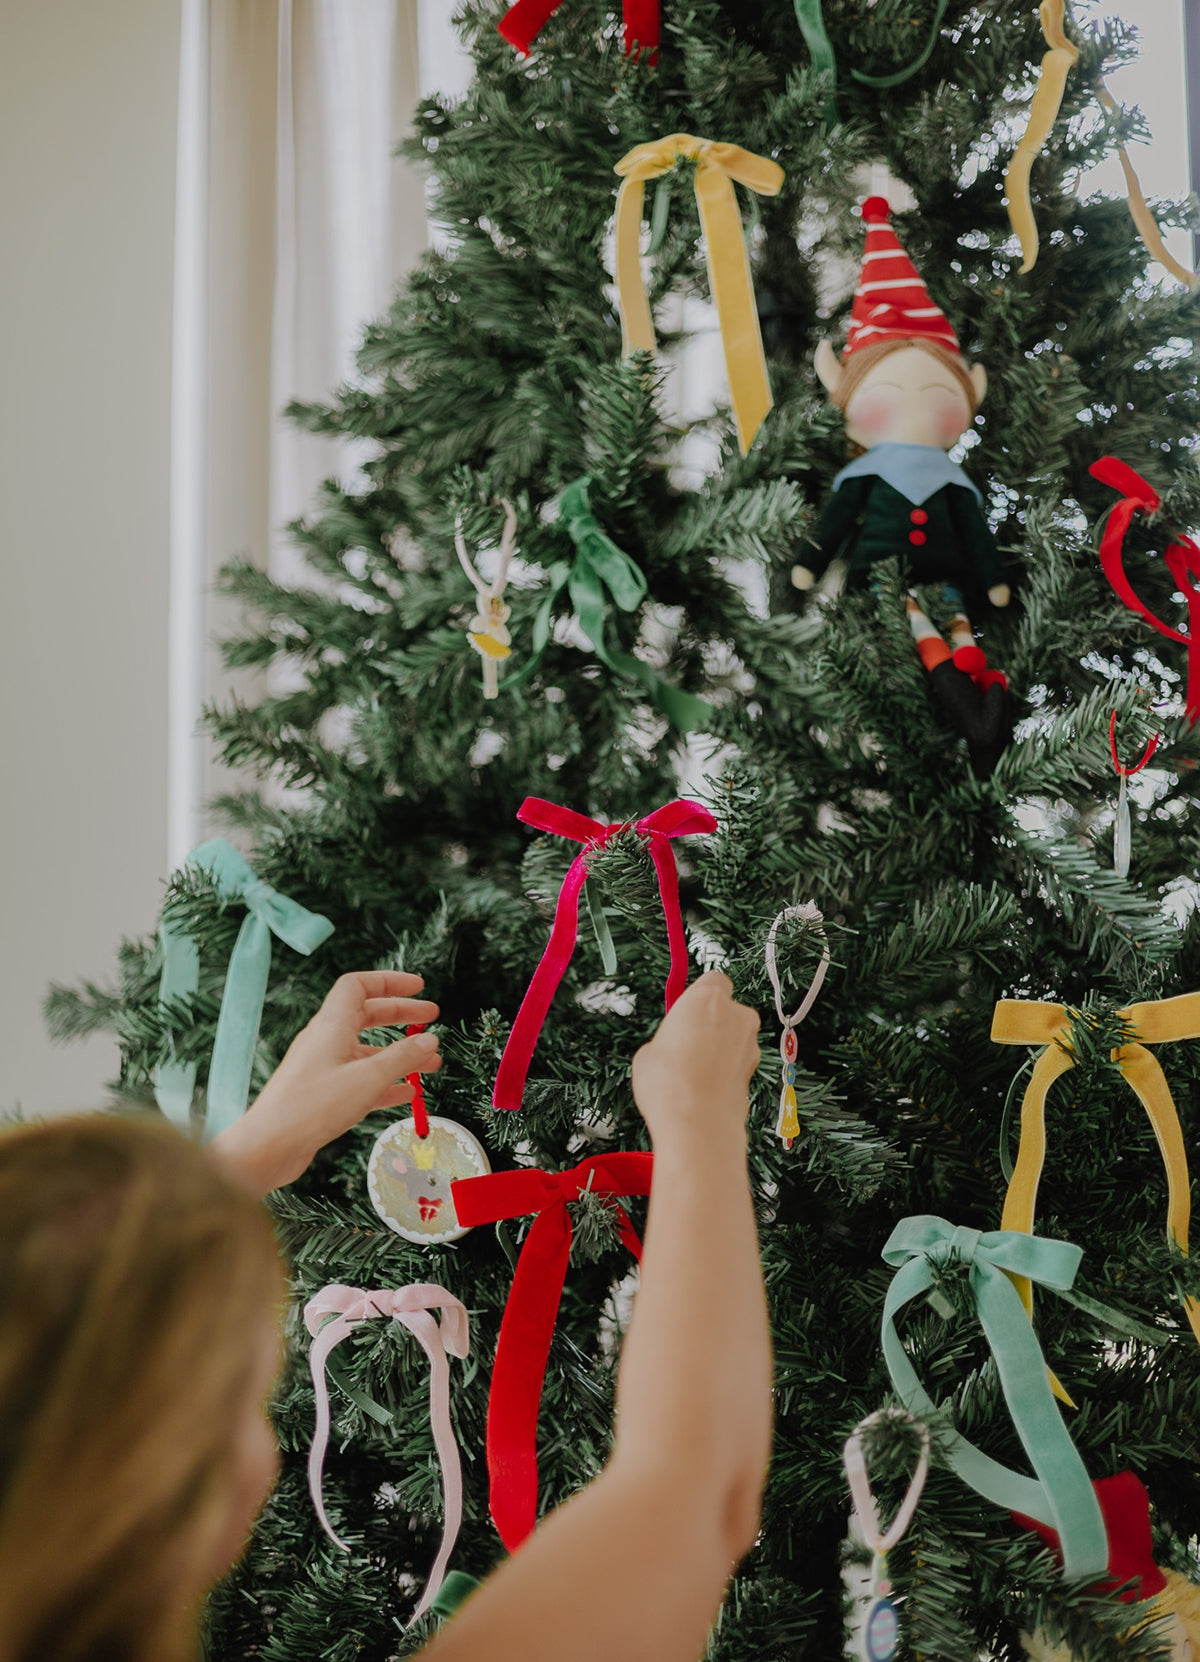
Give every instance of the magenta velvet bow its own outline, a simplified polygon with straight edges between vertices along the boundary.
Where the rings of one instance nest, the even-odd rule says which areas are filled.
[[[605,845],[618,833],[631,828],[645,840],[657,873],[670,951],[670,969],[664,993],[668,1012],[685,987],[687,978],[687,953],[679,902],[678,875],[670,840],[681,836],[714,832],[718,823],[705,807],[688,799],[676,799],[635,822],[606,824],[542,799],[528,797],[516,815],[524,823],[584,844],[566,874],[558,899],[550,939],[517,1014],[498,1069],[493,1094],[493,1107],[511,1110],[520,1108],[530,1062],[549,1007],[573,954],[577,938],[579,897],[587,877],[588,856]]]

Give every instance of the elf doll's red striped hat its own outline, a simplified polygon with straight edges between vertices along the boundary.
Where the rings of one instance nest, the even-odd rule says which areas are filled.
[[[940,308],[933,302],[925,286],[890,225],[890,207],[884,198],[872,195],[863,202],[860,211],[866,230],[862,272],[854,298],[847,341],[842,357],[844,363],[858,350],[890,340],[924,340],[961,357],[957,336]]]

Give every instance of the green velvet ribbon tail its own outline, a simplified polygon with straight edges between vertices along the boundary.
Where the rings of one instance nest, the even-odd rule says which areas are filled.
[[[515,691],[531,679],[540,662],[550,638],[554,605],[569,577],[570,567],[566,562],[557,562],[549,568],[550,588],[535,615],[528,657],[522,668],[498,682],[498,691]]]
[[[1030,1322],[1010,1275],[1022,1276],[1049,1288],[1071,1288],[1082,1253],[1075,1245],[1005,1230],[987,1233],[956,1227],[934,1216],[903,1219],[885,1245],[882,1257],[898,1270],[885,1299],[882,1328],[883,1353],[895,1388],[908,1410],[923,1418],[940,1412],[921,1385],[896,1331],[895,1317],[903,1305],[929,1291],[940,1267],[951,1262],[967,1263],[980,1322],[991,1347],[1004,1396],[1016,1430],[1037,1475],[1034,1480],[997,1463],[956,1432],[940,1433],[938,1443],[950,1466],[969,1486],[999,1507],[1035,1518],[1059,1532],[1065,1580],[1093,1581],[1105,1574],[1109,1546],[1097,1499],[1080,1456],[1067,1431],[1051,1391],[1047,1368]]]
[[[616,976],[618,967],[616,953],[609,926],[602,905],[594,893],[592,885],[585,881],[583,895],[600,953],[603,972],[608,977]]]
[[[459,1571],[450,1571],[446,1576],[438,1593],[429,1606],[430,1613],[444,1621],[452,1616],[471,1593],[481,1585],[481,1581],[465,1572]]]
[[[608,537],[591,511],[588,496],[589,479],[583,478],[566,487],[560,497],[561,518],[576,547],[576,557],[568,579],[568,589],[578,622],[600,661],[616,674],[641,681],[654,705],[681,731],[708,728],[714,711],[706,702],[663,682],[648,664],[628,654],[612,651],[605,642],[606,592],[619,609],[631,613],[639,607],[647,592],[646,578],[629,556]]]
[[[650,218],[650,235],[647,251],[650,255],[658,253],[664,242],[669,221],[669,214],[672,190],[672,173],[667,173],[657,180]]]
[[[1012,1120],[1021,1081],[1031,1072],[1037,1056],[1032,1056],[1022,1066],[1014,1076],[1008,1088],[1002,1110],[999,1132],[998,1157],[1003,1177],[1007,1183],[1011,1183],[1016,1172],[1011,1153],[1011,1134]]]
[[[825,123],[830,128],[840,125],[841,120],[836,98],[837,70],[835,55],[824,21],[821,0],[794,0],[796,17],[815,69],[828,77],[829,87],[825,108]]]
[[[926,63],[933,51],[937,41],[942,20],[947,10],[948,0],[937,0],[934,17],[923,49],[908,65],[896,71],[883,75],[872,75],[856,69],[851,70],[851,76],[862,84],[879,89],[885,89],[898,85],[912,76]],[[797,6],[803,4],[806,0],[796,0]]]
[[[240,900],[248,907],[227,968],[209,1072],[204,1136],[207,1142],[231,1125],[245,1112],[271,961],[272,934],[301,954],[310,955],[333,933],[333,923],[284,896],[259,879],[243,856],[222,838],[202,844],[189,855],[187,864],[208,873],[223,900]],[[160,1005],[193,998],[199,985],[199,957],[194,941],[178,932],[165,917],[162,926],[164,964],[159,993]],[[187,1129],[196,1066],[171,1063],[157,1070],[155,1096],[163,1112],[183,1129]]]

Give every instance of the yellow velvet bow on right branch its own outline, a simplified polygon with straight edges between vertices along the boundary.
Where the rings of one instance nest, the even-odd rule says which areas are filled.
[[[1149,1045],[1200,1037],[1200,992],[1158,1001],[1138,1003],[1116,1013],[1135,1037],[1112,1050],[1111,1057],[1145,1109],[1155,1134],[1167,1176],[1168,1196],[1166,1225],[1169,1238],[1187,1255],[1190,1217],[1190,1182],[1183,1134],[1167,1080]],[[996,1004],[991,1037],[997,1043],[1045,1046],[1035,1061],[1021,1106],[1021,1129],[1018,1156],[1005,1201],[1000,1229],[1032,1234],[1039,1181],[1046,1153],[1045,1117],[1047,1092],[1054,1081],[1076,1065],[1071,1042],[1071,1012],[1063,1005],[1040,1001],[1002,1000]],[[1189,1325],[1200,1343],[1200,1303],[1188,1296],[1183,1302]],[[1014,1278],[1026,1310],[1032,1314],[1032,1290],[1027,1279]],[[1070,1403],[1063,1389],[1052,1379],[1057,1396]]]

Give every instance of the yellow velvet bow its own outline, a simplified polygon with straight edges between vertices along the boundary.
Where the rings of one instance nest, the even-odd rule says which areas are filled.
[[[1167,1081],[1149,1045],[1200,1037],[1200,992],[1130,1006],[1117,1014],[1137,1035],[1136,1040],[1113,1049],[1111,1056],[1147,1112],[1159,1146],[1168,1182],[1167,1234],[1186,1255],[1190,1217],[1190,1182],[1183,1134]],[[1076,1065],[1070,1042],[1069,1012],[1065,1006],[1047,1002],[1003,1000],[996,1004],[991,1037],[997,1043],[1046,1046],[1035,1062],[1021,1105],[1021,1133],[1017,1160],[1004,1205],[1000,1228],[1032,1234],[1038,1186],[1046,1151],[1045,1113],[1047,1092],[1053,1081]],[[1194,1334],[1200,1342],[1200,1304],[1188,1297],[1183,1305]],[[1027,1311],[1032,1312],[1032,1291],[1028,1280],[1013,1277]],[[1069,1403],[1070,1399],[1052,1376],[1055,1393]]]
[[[741,219],[732,180],[766,196],[778,193],[785,175],[779,164],[737,146],[679,133],[634,147],[614,168],[622,178],[615,218],[616,271],[625,353],[655,349],[654,326],[641,272],[640,241],[645,181],[668,173],[681,157],[696,161],[694,187],[705,241],[709,281],[720,325],[732,405],[741,452],[745,455],[773,402],[769,384]]]

